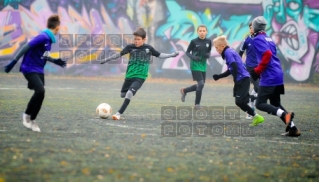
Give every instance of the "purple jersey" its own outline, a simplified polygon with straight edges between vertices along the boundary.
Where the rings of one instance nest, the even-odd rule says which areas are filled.
[[[252,40],[251,36],[247,36],[247,37],[242,43],[240,47],[240,51],[246,51],[246,66],[252,68],[254,68],[258,66],[258,64],[254,48],[252,44]]]
[[[253,45],[255,49],[257,60],[259,64],[262,59],[262,57],[264,53],[268,50],[270,50],[272,54],[272,55],[268,64],[265,70],[261,73],[260,78],[260,86],[276,86],[284,84],[283,79],[283,73],[281,65],[279,60],[276,55],[276,46],[275,44],[270,37],[269,37],[264,33],[259,33],[253,40]]]
[[[46,63],[46,60],[41,58],[45,55],[43,54],[49,55],[49,51],[51,50],[51,40],[49,36],[44,32],[41,32],[38,36],[34,37],[28,44],[30,48],[25,54],[23,60],[21,64],[20,70],[23,74],[32,73],[30,72],[44,74],[44,67]]]
[[[246,77],[250,77],[250,75],[248,71],[247,71],[245,66],[241,58],[238,53],[234,50],[228,47],[224,48],[226,49],[223,54],[224,54],[224,58],[226,61],[226,65],[228,66],[228,70],[232,73],[233,76],[232,67],[230,65],[234,62],[236,63],[237,67],[237,76],[236,81],[238,81]]]

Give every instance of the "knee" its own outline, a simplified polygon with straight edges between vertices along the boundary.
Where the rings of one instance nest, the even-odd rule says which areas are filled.
[[[197,90],[200,91],[204,88],[204,83],[205,82],[201,81],[197,84]]]
[[[237,98],[236,98],[235,103],[238,107],[240,107],[244,104],[248,104],[243,101],[243,99]]]
[[[126,93],[127,92],[121,92],[120,97],[123,98],[125,97]]]
[[[133,93],[131,90],[128,90],[125,96],[125,98],[131,100],[134,94]]]
[[[45,95],[45,91],[44,87],[39,88],[35,89],[35,94],[39,96],[44,96]]]

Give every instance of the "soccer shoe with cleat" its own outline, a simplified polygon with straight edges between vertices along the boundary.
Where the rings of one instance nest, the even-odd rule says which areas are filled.
[[[30,115],[28,115],[24,113],[23,113],[22,117],[23,121],[23,125],[27,128],[31,129],[31,127],[32,123],[30,119]]]
[[[301,131],[297,128],[296,127],[292,127],[288,132],[281,134],[282,136],[297,137],[301,135]]]
[[[120,120],[121,116],[122,115],[118,112],[112,116],[112,119],[115,120]]]
[[[248,114],[246,114],[246,119],[252,119],[252,116]]]
[[[284,112],[281,117],[281,118],[284,122],[286,124],[286,128],[285,131],[287,132],[289,131],[291,126],[291,122],[293,121],[294,116],[294,112],[287,112],[289,113]]]
[[[184,102],[185,102],[186,93],[185,95],[184,90],[184,88],[182,88],[180,89],[181,97],[181,101]]]
[[[32,131],[38,132],[42,132],[41,131],[38,125],[35,120],[32,120],[31,123],[31,127]]]
[[[253,118],[253,120],[251,124],[249,125],[252,126],[257,126],[259,124],[264,122],[264,118],[260,115],[256,114]]]

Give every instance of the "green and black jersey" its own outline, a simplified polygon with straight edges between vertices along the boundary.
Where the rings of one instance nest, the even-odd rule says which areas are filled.
[[[121,56],[125,55],[125,54],[129,53],[129,60],[126,72],[126,77],[124,78],[140,78],[145,80],[147,78],[149,69],[149,65],[151,62],[151,56],[159,57],[160,53],[154,49],[151,45],[145,44],[137,48],[134,44],[130,44],[125,47],[121,52]]]
[[[206,62],[207,58],[206,57],[206,53],[210,53],[211,51],[211,40],[206,38],[204,39],[200,39],[198,36],[198,38],[191,40],[191,41],[187,49],[186,54],[191,58],[190,65],[190,69],[193,71],[197,71],[206,72],[207,65]],[[189,55],[191,51],[191,55],[196,56],[200,58],[200,60],[195,60],[190,56]]]

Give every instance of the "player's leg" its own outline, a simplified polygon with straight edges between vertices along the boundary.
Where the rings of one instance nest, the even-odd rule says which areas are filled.
[[[181,96],[181,101],[184,102],[185,102],[185,99],[188,92],[191,92],[196,91],[197,87],[197,84],[195,84],[193,85],[185,88],[181,88],[180,90]],[[197,80],[198,72],[196,71],[192,71],[192,76],[194,81],[196,81]]]
[[[125,79],[120,92],[120,96],[121,98],[125,98],[126,93],[131,85],[132,85],[133,81],[133,79]]]
[[[198,76],[197,77],[197,86],[196,90],[195,103],[195,107],[193,108],[197,109],[201,109],[200,103],[202,94],[202,91],[204,87],[206,76],[206,72],[199,72]]]
[[[26,124],[24,119],[23,123],[26,128],[30,128],[34,131],[36,131],[40,132],[40,129],[37,124],[35,120],[40,110],[45,96],[44,81],[44,75],[35,73],[31,73],[24,75],[28,82],[28,88],[34,90],[34,93],[29,102],[26,109],[25,114],[30,116],[30,121],[31,125],[30,126],[27,122]]]
[[[247,103],[249,100],[249,94],[250,80],[249,78],[245,78],[239,81],[238,82],[236,88],[234,89],[235,93],[234,92],[235,98],[235,102],[238,107],[245,112],[254,117],[252,126],[255,126],[264,121],[264,118],[261,116],[255,113],[255,112],[252,108],[247,105]]]
[[[280,95],[283,94],[284,94],[284,85],[280,85],[282,86],[276,86],[276,87],[273,93],[269,98],[270,102],[270,104],[276,107],[277,107],[277,113],[275,113],[279,116],[286,126],[286,127],[285,131],[288,132],[283,135],[290,136],[300,136],[301,132],[300,131],[295,125],[293,121],[294,115],[296,115],[292,112],[288,112],[281,104],[281,100]]]
[[[132,98],[141,87],[143,84],[145,80],[137,78],[135,78],[132,83],[131,85],[126,93],[124,101],[121,107],[116,114],[112,116],[113,120],[119,120],[121,116],[124,112],[128,106]]]

